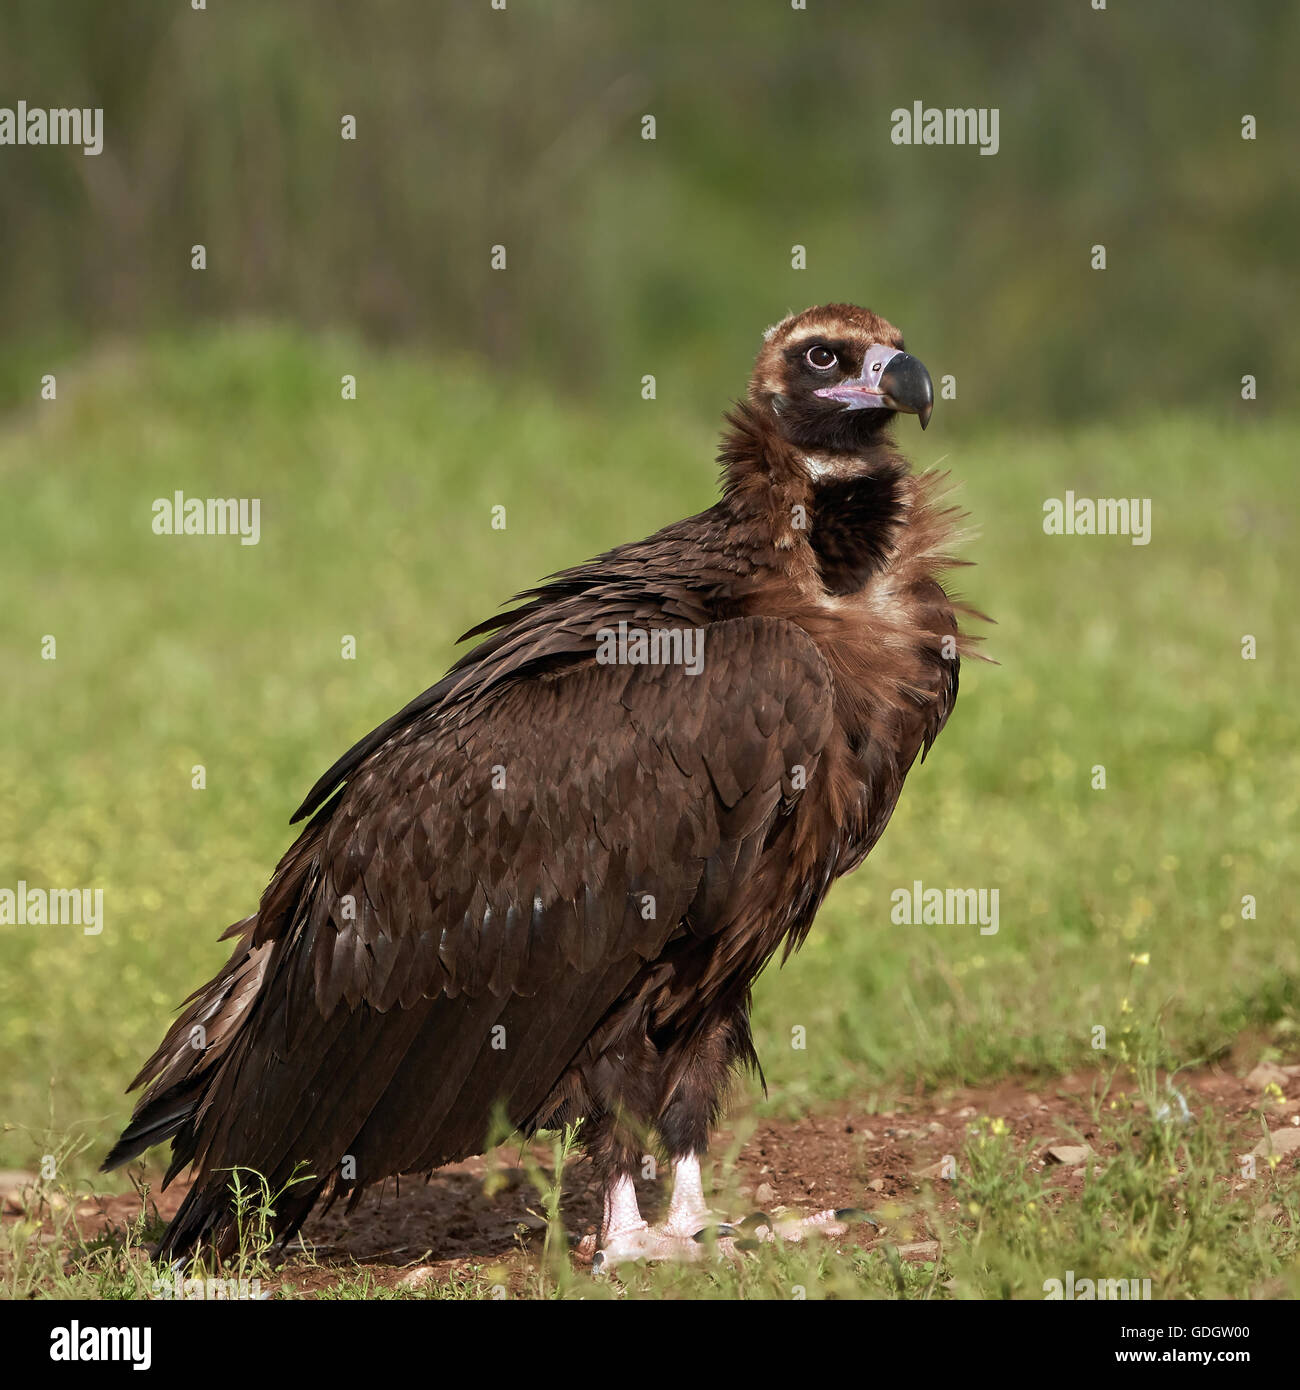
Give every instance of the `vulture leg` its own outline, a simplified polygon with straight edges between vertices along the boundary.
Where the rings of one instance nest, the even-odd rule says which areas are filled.
[[[700,1161],[729,1073],[753,1054],[746,1014],[739,1012],[684,1042],[676,1060],[681,1064],[683,1078],[660,1114],[656,1126],[673,1162],[673,1191],[668,1211],[661,1225],[649,1226],[638,1209],[633,1178],[640,1161],[635,1129],[612,1116],[597,1131],[594,1158],[605,1175],[603,1220],[599,1240],[588,1237],[594,1273],[607,1273],[618,1264],[641,1260],[691,1262],[707,1257],[711,1248],[728,1257],[777,1239],[797,1242],[813,1236],[838,1237],[848,1233],[851,1222],[872,1220],[856,1208],[827,1209],[805,1217],[757,1212],[735,1224],[719,1221],[710,1211],[704,1195]]]
[[[632,1178],[628,1176],[619,1176],[607,1184],[604,1193],[601,1231],[603,1240],[606,1245],[646,1232],[649,1228],[645,1220],[641,1217]]]
[[[675,1159],[673,1167],[673,1193],[668,1213],[662,1229],[669,1234],[694,1238],[713,1221],[713,1217],[704,1199],[699,1159],[694,1152]]]

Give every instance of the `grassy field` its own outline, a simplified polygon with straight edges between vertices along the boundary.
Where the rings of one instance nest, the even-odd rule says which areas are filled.
[[[59,1176],[83,1182],[129,1111],[122,1091],[180,1001],[226,957],[217,933],[251,910],[290,834],[287,815],[337,754],[443,672],[459,633],[539,576],[712,502],[715,422],[631,395],[625,410],[571,409],[517,379],[494,378],[464,362],[383,356],[356,344],[245,329],[105,352],[59,373],[57,401],[34,403],[0,420],[0,462],[10,523],[0,557],[6,746],[0,765],[0,885],[104,889],[104,928],[0,925],[0,1167],[27,1169],[81,1141]],[[970,600],[996,618],[985,647],[999,665],[966,664],[959,707],[928,763],[914,772],[889,832],[865,868],[835,889],[803,951],[757,989],[755,1028],[771,1091],[759,1112],[781,1117],[847,1096],[867,1098],[1119,1063],[1195,1064],[1241,1042],[1252,1059],[1300,1056],[1300,872],[1294,842],[1300,757],[1289,656],[1297,532],[1292,501],[1298,426],[1242,411],[1229,420],[1159,416],[1060,434],[1012,427],[970,437],[945,426],[942,403],[929,433],[901,429],[913,462],[950,468],[976,527],[958,583]],[[1070,1207],[1029,1235],[976,1221],[966,1248],[967,1287],[995,1295],[1043,1248],[1131,1236],[1167,1153],[1135,1161],[1100,1205]],[[1284,1255],[1221,1204],[1202,1217],[1206,1277],[1171,1290],[1250,1289]],[[151,506],[175,493],[261,498],[261,542],[153,535]],[[1071,489],[1079,496],[1152,498],[1152,541],[1044,535],[1041,506]],[[999,890],[999,931],[891,923],[891,891],[913,884]],[[938,1276],[860,1260],[814,1270],[823,1292],[934,1292]],[[1036,1179],[988,1133],[985,1183],[1003,1210],[1022,1210]],[[716,1291],[782,1296],[810,1256],[785,1252]],[[652,1293],[700,1291],[698,1270],[645,1274]],[[1208,1181],[1216,1159],[1207,1122],[1186,1165]],[[358,399],[339,399],[342,374],[357,375]],[[1151,1260],[1184,1259],[1177,1242]]]

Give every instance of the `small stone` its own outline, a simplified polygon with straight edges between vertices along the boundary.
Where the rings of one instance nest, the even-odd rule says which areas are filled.
[[[761,1206],[766,1206],[774,1201],[776,1194],[771,1184],[764,1182],[757,1187],[754,1193],[754,1199]]]
[[[1300,1151],[1300,1129],[1291,1129],[1270,1131],[1268,1137],[1257,1145],[1251,1152],[1257,1156],[1283,1155]]]
[[[937,1241],[932,1240],[911,1243],[897,1246],[897,1253],[901,1259],[920,1261],[925,1261],[937,1259],[939,1252],[939,1245]]]
[[[1288,1071],[1271,1062],[1261,1062],[1252,1069],[1245,1079],[1246,1085],[1257,1091],[1262,1091],[1272,1084],[1283,1090],[1290,1079]]]
[[[415,1288],[423,1286],[430,1282],[435,1276],[435,1271],[433,1267],[428,1265],[422,1265],[414,1268],[397,1281],[399,1287]]]
[[[880,1178],[874,1178],[866,1184],[868,1190],[877,1193],[884,1191],[884,1180]]]
[[[1053,1145],[1045,1150],[1045,1161],[1072,1167],[1085,1163],[1093,1152],[1087,1145]]]
[[[7,1171],[0,1174],[0,1188],[3,1192],[0,1205],[6,1214],[20,1214],[26,1211],[35,1198],[34,1190],[38,1180],[36,1175],[18,1171]]]

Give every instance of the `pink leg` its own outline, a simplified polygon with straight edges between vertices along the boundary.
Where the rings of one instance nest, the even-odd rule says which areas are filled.
[[[712,1215],[704,1198],[700,1165],[697,1154],[689,1154],[675,1161],[673,1172],[673,1192],[669,1210],[662,1229],[668,1234],[692,1237],[711,1223]]]
[[[640,1214],[633,1181],[630,1177],[622,1176],[612,1181],[605,1189],[601,1234],[604,1241],[649,1229]]]

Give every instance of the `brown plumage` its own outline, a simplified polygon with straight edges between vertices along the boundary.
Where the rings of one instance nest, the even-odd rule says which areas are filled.
[[[703,1151],[730,1073],[756,1061],[748,1021],[751,983],[775,950],[799,945],[834,878],[858,866],[885,829],[910,766],[943,729],[958,689],[955,609],[934,575],[948,565],[955,513],[940,504],[937,475],[912,476],[885,433],[897,409],[930,416],[930,380],[890,324],[854,306],[830,305],[789,318],[767,333],[746,398],[727,418],[722,499],[711,509],[558,575],[467,635],[483,638],[445,677],[353,748],[319,780],[294,818],[311,818],[278,867],[255,915],[229,929],[238,940],[227,966],[195,995],[133,1084],[150,1084],[105,1168],[171,1138],[169,1178],[193,1162],[196,1181],[161,1243],[163,1253],[180,1254],[202,1241],[230,1249],[229,1168],[256,1168],[278,1189],[300,1163],[313,1177],[276,1204],[279,1234],[295,1232],[319,1196],[353,1195],[390,1174],[423,1172],[481,1150],[498,1106],[523,1131],[583,1119],[585,1144],[613,1192],[655,1139],[675,1161]],[[664,649],[656,663],[606,661],[621,622],[629,633],[669,629],[700,635],[699,673]],[[627,1222],[607,1205],[606,1230]]]

